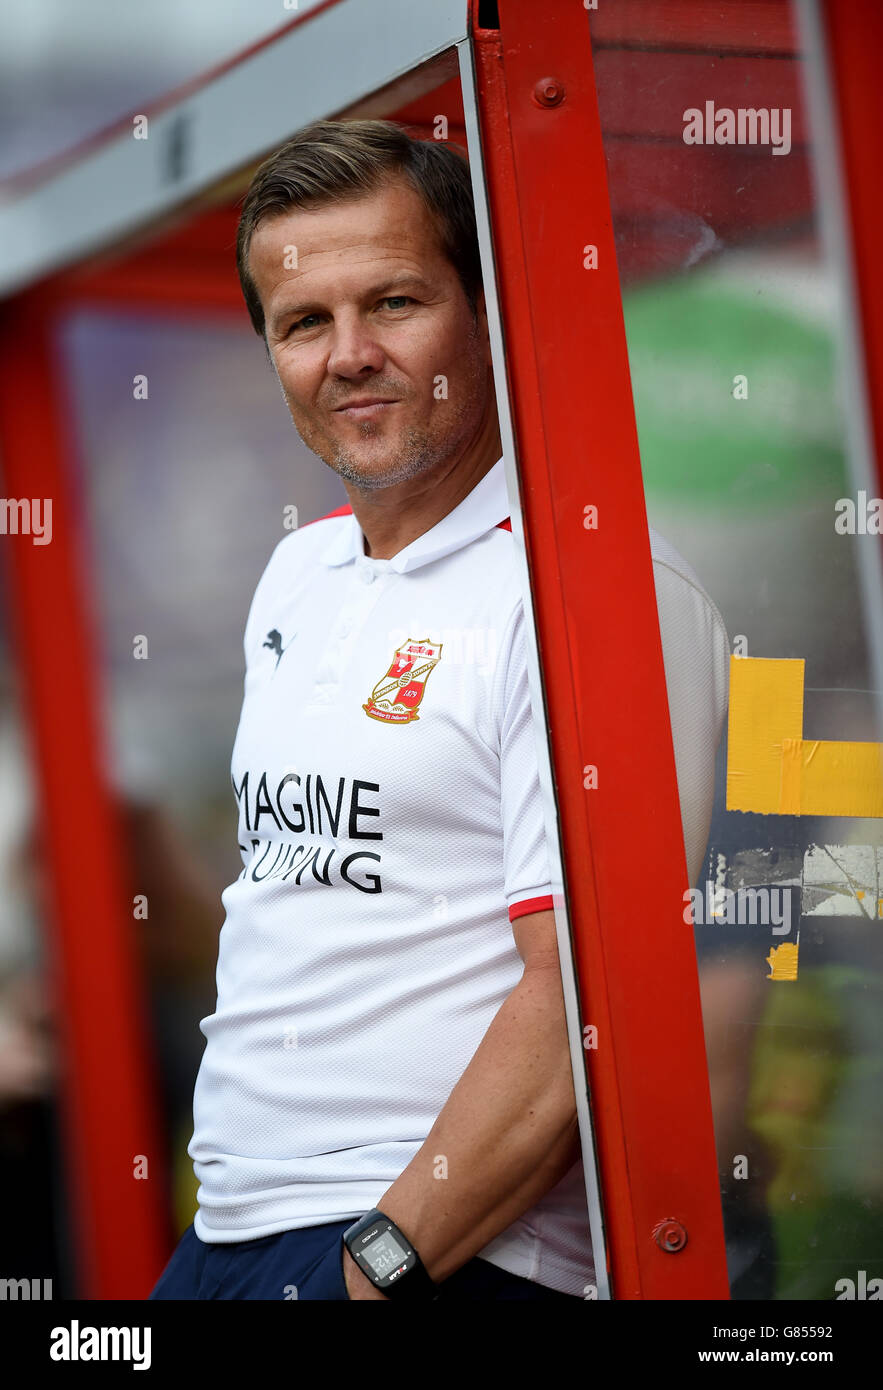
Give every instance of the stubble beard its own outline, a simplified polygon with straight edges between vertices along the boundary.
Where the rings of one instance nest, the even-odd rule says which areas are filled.
[[[432,469],[446,457],[450,450],[448,439],[435,439],[429,430],[410,425],[401,432],[392,459],[382,466],[366,466],[356,450],[336,441],[318,451],[324,462],[344,480],[365,491],[381,489],[409,481]],[[366,422],[360,429],[363,438],[369,439],[380,433],[371,422]]]

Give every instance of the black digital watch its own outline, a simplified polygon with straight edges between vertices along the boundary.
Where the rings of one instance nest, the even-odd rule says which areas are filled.
[[[437,1297],[439,1288],[430,1278],[418,1254],[400,1228],[380,1210],[375,1208],[364,1215],[343,1233],[344,1243],[359,1267],[376,1287],[387,1297],[428,1301]]]

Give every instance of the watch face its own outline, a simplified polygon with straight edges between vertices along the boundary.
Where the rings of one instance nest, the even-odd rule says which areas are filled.
[[[402,1247],[390,1231],[384,1230],[379,1233],[376,1238],[364,1247],[360,1253],[368,1264],[375,1279],[385,1279],[406,1265],[409,1252]]]

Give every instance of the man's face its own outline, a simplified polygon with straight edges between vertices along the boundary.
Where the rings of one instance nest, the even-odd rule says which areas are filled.
[[[287,211],[260,224],[250,244],[250,269],[265,312],[267,344],[294,424],[305,444],[343,478],[366,489],[386,487],[411,479],[463,454],[494,403],[484,298],[480,296],[476,324],[454,266],[443,255],[431,217],[415,190],[397,178],[369,195],[320,209]],[[350,410],[340,408],[367,397],[391,403]]]

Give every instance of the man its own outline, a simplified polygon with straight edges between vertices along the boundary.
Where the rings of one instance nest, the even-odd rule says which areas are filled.
[[[318,122],[302,131],[260,166],[243,205],[236,253],[244,295],[301,439],[343,479],[350,505],[283,538],[257,586],[245,630],[245,699],[232,759],[244,871],[224,892],[216,1011],[200,1025],[208,1041],[196,1085],[192,1144],[200,1207],[151,1298],[584,1298],[594,1275],[526,669],[525,622],[511,534],[468,167],[445,143],[415,141],[391,122]],[[681,558],[654,536],[660,612],[681,686],[672,708],[692,878],[698,873],[712,811],[713,763],[725,706],[726,636],[715,609]]]

